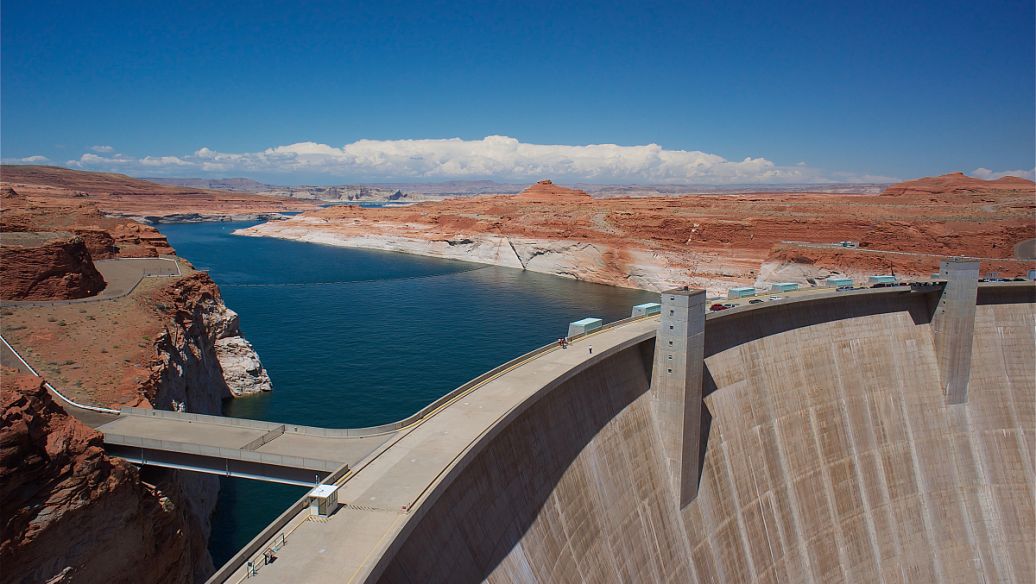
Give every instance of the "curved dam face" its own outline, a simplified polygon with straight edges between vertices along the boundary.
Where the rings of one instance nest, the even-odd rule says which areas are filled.
[[[949,406],[941,386],[931,327],[932,296],[906,293],[831,299],[711,318],[706,322],[699,496],[681,509],[665,461],[649,395],[654,339],[641,342],[568,378],[487,439],[479,452],[426,502],[421,514],[400,533],[374,571],[383,582],[938,582],[1030,582],[1034,580],[1034,454],[1036,450],[1036,387],[1033,289],[984,287],[979,291],[968,402]]]

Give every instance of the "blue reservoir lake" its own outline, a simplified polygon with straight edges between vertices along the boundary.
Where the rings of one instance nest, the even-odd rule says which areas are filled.
[[[234,236],[230,233],[255,221],[160,225],[160,229],[180,255],[208,272],[221,288],[226,305],[240,314],[243,335],[254,345],[274,384],[270,393],[225,402],[224,414],[236,417],[337,428],[370,426],[400,420],[456,387],[503,362],[565,335],[568,323],[591,315],[611,322],[629,316],[633,304],[658,301],[656,293],[585,283],[514,269],[380,251],[350,249],[271,239]],[[221,477],[221,491],[212,524],[210,548],[215,565],[220,566],[305,492],[303,488]]]

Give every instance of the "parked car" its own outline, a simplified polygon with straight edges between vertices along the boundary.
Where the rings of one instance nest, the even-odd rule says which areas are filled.
[[[754,299],[749,300],[749,304],[757,304],[765,302],[763,301],[765,300],[761,299],[756,298]]]
[[[734,303],[724,303],[723,306],[728,309],[737,307],[738,305]]]
[[[717,303],[710,306],[710,310],[713,311],[719,311],[728,309],[728,306],[727,306],[723,304]]]
[[[772,295],[769,298],[770,301],[774,301],[783,300],[783,297]]]

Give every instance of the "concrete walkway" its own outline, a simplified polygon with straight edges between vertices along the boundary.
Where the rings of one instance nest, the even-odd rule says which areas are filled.
[[[566,350],[554,349],[512,368],[443,406],[439,410],[401,431],[358,465],[340,481],[339,500],[347,504],[325,522],[307,521],[306,512],[299,513],[261,548],[279,545],[282,533],[287,534],[287,545],[279,550],[277,562],[259,567],[258,578],[266,582],[358,582],[364,579],[415,509],[469,449],[475,448],[480,438],[511,415],[516,415],[519,407],[531,403],[531,397],[572,374],[654,335],[658,325],[658,317],[651,317],[601,331],[576,341]],[[237,583],[246,577],[246,566],[241,566],[224,580]]]

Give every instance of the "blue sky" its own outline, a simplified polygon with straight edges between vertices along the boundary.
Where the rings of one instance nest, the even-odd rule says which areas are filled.
[[[610,182],[796,182],[914,177],[962,170],[990,177],[1004,171],[1032,172],[1035,154],[1034,2],[710,2],[478,2],[81,2],[9,1],[2,5],[2,157],[9,162],[23,159],[145,176],[247,176],[275,182],[340,182],[344,180],[559,179]]]

